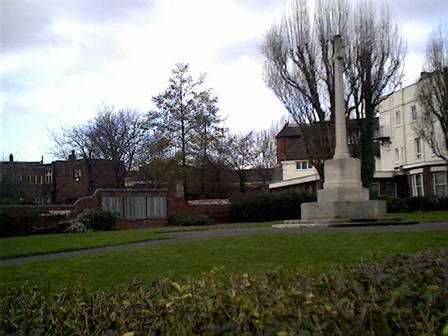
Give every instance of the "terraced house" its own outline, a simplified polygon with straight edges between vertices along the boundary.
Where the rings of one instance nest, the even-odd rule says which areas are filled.
[[[90,195],[98,188],[120,187],[124,186],[124,167],[122,162],[115,162],[110,160],[96,159],[87,160],[85,159],[77,159],[73,152],[67,160],[61,160],[46,164],[42,161],[15,161],[12,153],[9,157],[9,161],[0,161],[0,197],[6,197],[14,200],[22,204],[70,204],[75,202],[78,198]]]

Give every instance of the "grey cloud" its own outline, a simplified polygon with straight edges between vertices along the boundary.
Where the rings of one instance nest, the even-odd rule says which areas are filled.
[[[0,47],[3,53],[15,49],[19,49],[26,46],[31,47],[38,44],[53,44],[58,42],[58,37],[49,32],[51,20],[51,15],[42,7],[37,5],[37,1],[19,0],[5,0],[0,2]]]
[[[392,1],[388,1],[389,6],[393,14],[398,17],[402,21],[412,22],[419,21],[425,21],[429,23],[437,24],[437,21],[441,19],[448,19],[448,0],[424,0],[426,1],[418,0],[394,0]]]
[[[239,41],[234,43],[226,46],[218,51],[215,56],[218,59],[226,63],[229,63],[239,58],[244,56],[248,56],[254,59],[262,59],[262,56],[259,50],[259,46],[261,42],[259,39],[254,39],[250,40]]]
[[[237,2],[244,6],[254,10],[259,10],[261,11],[273,9],[279,6],[280,3],[281,5],[283,1],[279,0],[237,0]]]
[[[88,0],[71,0],[65,10],[81,21],[91,21],[95,22],[102,21],[117,21],[126,19],[135,14],[142,12],[146,12],[155,6],[155,0],[98,0],[94,1]]]
[[[75,0],[1,0],[0,5],[0,45],[2,52],[9,52],[28,47],[28,48],[42,45],[62,43],[64,39],[49,30],[56,19],[67,18],[81,22],[93,24],[114,23],[121,24],[126,21],[133,20],[141,13],[150,13],[155,4],[155,0]]]

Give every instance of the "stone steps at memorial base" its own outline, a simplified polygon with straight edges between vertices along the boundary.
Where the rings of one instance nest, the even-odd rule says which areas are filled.
[[[310,227],[345,227],[368,226],[377,226],[400,225],[409,225],[418,224],[418,221],[409,221],[402,217],[384,217],[380,218],[348,218],[326,219],[300,220],[286,220],[281,224],[273,225],[273,227],[278,228],[287,228]]]

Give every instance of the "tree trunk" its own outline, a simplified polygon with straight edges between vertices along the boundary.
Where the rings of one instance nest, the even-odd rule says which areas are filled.
[[[88,195],[91,195],[93,192],[93,187],[94,179],[92,175],[93,174],[92,169],[92,163],[91,159],[86,159],[87,171],[87,189]]]
[[[362,93],[365,111],[365,117],[363,121],[361,121],[362,128],[361,129],[361,177],[364,188],[369,188],[374,175],[375,167],[375,163],[373,147],[374,129],[375,106],[372,103],[373,97],[372,80],[371,75],[372,67],[371,54],[365,54],[363,58],[365,73],[365,79],[362,86]]]
[[[244,170],[239,170],[238,173],[239,177],[239,181],[240,191],[241,193],[245,193],[246,192],[245,181],[246,183],[246,178]]]

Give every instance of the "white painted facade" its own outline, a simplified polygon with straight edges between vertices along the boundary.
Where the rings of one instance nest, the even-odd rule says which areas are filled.
[[[380,153],[380,158],[376,158],[376,166],[375,179],[390,179],[398,175],[409,175],[410,196],[424,195],[423,181],[431,178],[432,189],[432,194],[448,196],[448,189],[447,174],[448,166],[446,162],[436,156],[428,144],[417,136],[413,128],[422,111],[417,101],[416,91],[418,82],[406,87],[401,87],[382,102],[378,108],[380,129],[378,134],[381,140]],[[296,185],[302,183],[320,180],[315,168],[307,169],[297,169],[297,161],[281,161],[283,180],[269,184],[271,189]],[[436,134],[442,140],[442,134],[440,124],[436,120]],[[431,177],[423,176],[423,167],[428,167]]]
[[[408,169],[415,166],[421,166],[431,164],[443,164],[443,160],[439,159],[433,152],[429,145],[421,139],[418,138],[413,128],[415,127],[417,119],[421,115],[422,111],[416,100],[416,95],[417,83],[401,88],[395,92],[379,105],[379,112],[380,134],[390,136],[390,143],[386,143],[381,146],[381,159],[377,160],[377,165],[376,167],[378,171],[393,171],[398,168],[404,169]],[[441,137],[441,130],[440,125],[437,121],[436,131]]]

